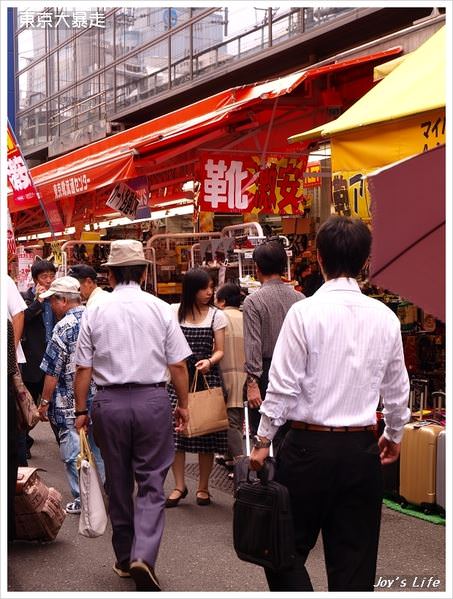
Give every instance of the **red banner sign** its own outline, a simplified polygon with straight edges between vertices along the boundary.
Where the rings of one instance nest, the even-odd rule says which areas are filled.
[[[307,165],[306,173],[303,184],[304,188],[308,188],[317,187],[321,185],[321,165],[318,161]]]
[[[234,213],[264,213],[286,215],[299,214],[303,213],[305,199],[303,192],[303,178],[307,163],[307,155],[295,158],[277,156],[267,157],[265,165],[261,165],[261,157],[247,154],[225,153],[215,157],[212,153],[201,156],[201,188],[199,196],[199,208],[203,211]]]
[[[15,204],[24,204],[30,202],[38,202],[38,197],[30,176],[29,172],[17,143],[8,123],[7,130],[7,175],[9,183],[12,187],[14,200]]]
[[[36,189],[13,132],[8,122],[7,131],[7,173],[8,181],[13,191],[13,198],[14,204],[22,209],[25,209],[34,204],[39,203],[45,215],[52,233],[60,232],[64,231],[64,224],[57,206],[54,202],[48,202],[44,205]]]

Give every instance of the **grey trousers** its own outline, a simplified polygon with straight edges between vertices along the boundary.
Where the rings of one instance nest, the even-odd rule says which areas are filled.
[[[106,489],[109,499],[109,513],[113,530],[112,542],[117,561],[121,563],[141,559],[153,567],[156,561],[164,526],[164,512],[165,498],[163,486],[169,468],[174,458],[171,405],[165,388],[139,387],[133,388],[99,390],[93,402],[92,415],[94,437],[104,461],[106,474]],[[135,503],[133,497],[134,479],[138,487]]]
[[[243,432],[244,412],[244,408],[227,408],[227,412],[229,423],[229,428],[227,432],[228,448],[228,458],[232,459],[238,456],[243,455],[244,451],[243,446]]]

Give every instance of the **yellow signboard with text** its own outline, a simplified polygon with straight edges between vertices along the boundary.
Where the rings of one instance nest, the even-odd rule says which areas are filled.
[[[371,217],[370,197],[365,176],[374,170],[428,150],[445,143],[445,109],[438,109],[433,111],[422,113],[405,118],[342,133],[331,139],[332,163],[332,195],[336,213],[367,219]]]

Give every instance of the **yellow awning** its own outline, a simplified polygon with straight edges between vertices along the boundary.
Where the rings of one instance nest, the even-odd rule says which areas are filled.
[[[408,57],[410,53],[403,55],[376,66],[373,70],[373,81],[375,82],[379,81],[383,79],[387,76]]]
[[[342,132],[351,130],[382,122],[390,121],[443,107],[446,103],[446,47],[445,43],[446,27],[444,26],[416,50],[405,57],[405,60],[380,82],[337,119],[326,124],[288,138],[288,142],[296,142],[309,139],[332,137]]]

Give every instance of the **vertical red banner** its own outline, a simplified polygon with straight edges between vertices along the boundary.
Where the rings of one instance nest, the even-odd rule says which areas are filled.
[[[9,184],[13,191],[13,195],[14,203],[19,206],[25,208],[31,203],[34,204],[38,201],[45,215],[52,233],[60,232],[64,231],[64,225],[58,207],[55,202],[48,202],[45,206],[33,182],[28,168],[26,164],[14,134],[8,122],[7,129],[7,176]]]

